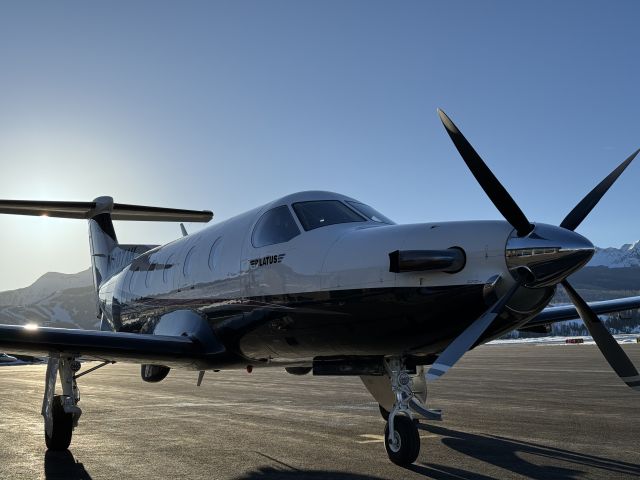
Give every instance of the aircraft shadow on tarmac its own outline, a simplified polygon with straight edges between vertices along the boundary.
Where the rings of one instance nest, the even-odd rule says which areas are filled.
[[[384,480],[380,478],[372,476],[334,471],[316,470],[304,470],[298,469],[273,457],[261,452],[254,452],[256,454],[281,465],[285,469],[265,466],[246,473],[233,480],[323,480],[329,479],[334,480]]]
[[[317,470],[283,470],[271,467],[262,467],[257,470],[252,471],[234,479],[235,480],[327,480],[384,480],[379,477],[333,471]]]
[[[463,454],[523,476],[536,480],[559,479],[574,479],[582,477],[585,472],[579,467],[587,467],[591,470],[601,470],[610,473],[606,476],[627,475],[640,478],[640,464],[629,463],[581,453],[493,435],[481,435],[463,432],[432,425],[421,425],[420,428],[441,437],[441,442],[448,447]],[[487,480],[493,477],[471,472],[448,466],[428,463],[409,467],[413,471],[434,479],[448,480],[463,478],[470,480]],[[523,458],[523,454],[572,464],[570,468],[547,465],[537,465]]]
[[[85,469],[82,463],[77,462],[70,451],[66,450],[64,451],[47,451],[44,460],[44,471],[46,480],[92,480],[92,478]]]
[[[581,453],[493,435],[482,435],[463,432],[432,425],[421,425],[422,429],[439,436],[444,445],[465,455],[525,477],[537,480],[558,479],[572,480],[583,476],[585,472],[581,467],[607,472],[609,477],[620,475],[627,475],[631,477],[640,477],[640,464],[629,463]],[[235,480],[322,480],[326,479],[345,480],[383,480],[379,477],[326,470],[302,470],[283,464],[284,469],[265,466],[238,476]],[[78,463],[70,451],[58,452],[46,451],[44,462],[45,480],[92,480],[82,463]],[[425,462],[407,468],[412,471],[437,480],[451,480],[463,478],[467,480],[488,480],[494,478],[489,476],[454,467]],[[537,465],[525,459],[523,455],[564,462],[569,464],[571,468],[547,465]]]

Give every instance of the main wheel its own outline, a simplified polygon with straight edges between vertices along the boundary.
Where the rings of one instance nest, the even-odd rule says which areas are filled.
[[[389,424],[387,423],[385,430],[385,446],[389,459],[394,463],[401,466],[405,466],[411,464],[417,459],[420,449],[420,439],[418,430],[415,424],[409,417],[402,415],[396,415],[394,419],[394,437],[395,441],[392,445],[389,440]]]
[[[48,449],[56,451],[67,450],[71,442],[73,427],[73,415],[64,411],[62,396],[56,395],[53,400],[52,411],[52,433],[50,437],[47,433],[45,424],[45,441]]]

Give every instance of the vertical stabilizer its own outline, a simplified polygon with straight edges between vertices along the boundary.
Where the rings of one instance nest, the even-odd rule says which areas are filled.
[[[113,209],[113,198],[105,196],[94,199],[95,209],[89,215],[89,238],[94,287],[97,292],[103,281],[107,279],[114,273],[109,271],[112,269],[111,260],[112,254],[118,245],[114,227],[112,222],[111,213]]]
[[[131,263],[136,256],[156,246],[139,244],[123,245],[118,243],[112,219],[112,214],[114,206],[113,199],[105,196],[94,199],[95,207],[87,214],[89,225],[89,237],[94,286],[97,292],[103,283]]]

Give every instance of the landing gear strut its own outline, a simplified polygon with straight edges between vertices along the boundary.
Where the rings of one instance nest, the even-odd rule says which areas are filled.
[[[392,410],[388,413],[387,424],[385,430],[385,447],[390,460],[397,465],[404,466],[411,464],[417,459],[420,449],[420,440],[417,420],[414,420],[414,413],[431,420],[441,420],[442,416],[441,411],[427,409],[416,396],[413,389],[413,380],[402,359],[395,357],[384,360],[385,366],[391,382],[391,388],[395,398]],[[383,418],[387,412],[380,406]]]
[[[73,430],[77,425],[82,412],[77,405],[80,400],[80,394],[76,379],[108,364],[116,363],[112,361],[106,361],[78,374],[82,364],[73,356],[62,356],[51,354],[48,361],[45,384],[45,390],[42,408],[42,414],[44,418],[45,440],[48,449],[56,451],[67,450],[71,442]],[[62,395],[55,395],[56,380],[59,373],[62,390]]]
[[[74,357],[57,357],[51,356],[48,361],[45,386],[45,391],[42,408],[45,426],[45,439],[48,450],[66,450],[70,444],[73,430],[77,425],[82,412],[77,405],[80,399],[80,395],[74,375],[80,368],[80,363],[76,361]],[[62,395],[55,395],[55,383],[59,371],[62,388]]]

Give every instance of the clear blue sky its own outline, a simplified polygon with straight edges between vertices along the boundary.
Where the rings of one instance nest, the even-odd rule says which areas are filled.
[[[639,2],[537,1],[378,2],[374,1],[4,2],[0,4],[0,198],[90,200],[99,195],[111,195],[119,202],[214,210],[218,221],[291,192],[310,189],[335,190],[364,200],[399,222],[501,218],[457,155],[435,112],[441,106],[461,128],[530,219],[556,224],[602,178],[640,144]],[[1,290],[27,285],[45,271],[77,271],[90,265],[85,224],[79,221],[0,216]],[[640,220],[635,212],[640,198],[640,165],[633,164],[578,230],[600,246],[616,246],[640,238]],[[177,224],[116,224],[121,241],[159,244],[180,235]]]

